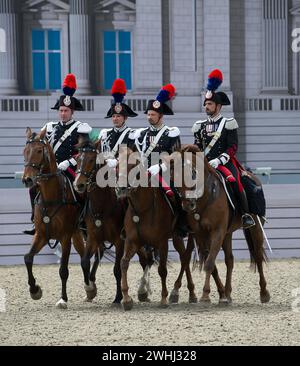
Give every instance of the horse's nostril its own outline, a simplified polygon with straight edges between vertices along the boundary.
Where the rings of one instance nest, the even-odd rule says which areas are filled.
[[[31,188],[32,187],[34,183],[32,178],[28,177],[24,178],[22,179],[24,180],[22,180],[25,185],[27,188]]]

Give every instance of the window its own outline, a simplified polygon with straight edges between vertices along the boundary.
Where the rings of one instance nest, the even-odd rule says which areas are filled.
[[[0,52],[6,52],[6,34],[4,29],[0,28]]]
[[[51,29],[43,30],[34,29],[32,32],[32,62],[33,90],[56,90],[61,88],[61,52],[60,31]]]
[[[104,89],[108,90],[111,89],[113,82],[116,78],[124,78],[128,90],[132,89],[131,70],[132,57],[131,42],[131,32],[127,31],[122,31],[103,31],[103,43],[104,65]]]

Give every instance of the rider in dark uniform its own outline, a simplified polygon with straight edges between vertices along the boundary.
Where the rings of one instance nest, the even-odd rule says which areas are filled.
[[[76,163],[74,156],[76,153],[75,145],[78,143],[78,139],[81,134],[89,134],[92,130],[89,124],[74,120],[73,115],[74,111],[83,111],[84,109],[79,100],[73,96],[76,90],[76,80],[74,74],[69,74],[64,78],[63,89],[64,95],[61,95],[55,106],[51,108],[59,111],[59,121],[49,122],[43,127],[41,131],[46,129],[46,133],[45,137],[53,149],[59,169],[63,171],[70,180],[73,181],[75,177]],[[32,209],[31,219],[33,223],[34,207],[34,201],[37,194],[37,189],[35,185],[29,190]],[[31,230],[25,230],[24,233],[34,236],[35,230],[34,228]]]
[[[241,166],[235,157],[238,147],[238,124],[234,118],[224,118],[220,112],[223,105],[230,105],[230,100],[224,92],[214,92],[222,82],[223,78],[221,71],[216,69],[212,71],[209,75],[207,90],[204,102],[205,109],[208,116],[206,120],[196,121],[192,129],[195,139],[195,143],[204,153],[210,165],[214,168],[222,172],[225,176],[227,181],[231,182],[242,213],[242,222],[244,229],[252,226],[256,224],[249,212],[248,204],[246,194],[240,181],[239,167]]]
[[[132,140],[129,139],[129,135],[134,131],[126,125],[127,117],[136,117],[137,115],[128,105],[123,102],[124,97],[126,94],[126,85],[124,79],[116,79],[113,84],[111,93],[114,99],[114,102],[109,109],[105,118],[112,118],[112,120],[114,127],[109,129],[103,129],[100,131],[99,138],[101,141],[101,151],[104,155],[106,160],[107,165],[111,168],[116,167],[118,163],[117,159],[120,145],[125,145],[132,144]]]
[[[150,127],[139,129],[129,136],[129,137],[135,141],[136,148],[141,154],[141,156],[145,156],[149,174],[152,176],[158,176],[159,178],[160,184],[162,184],[161,173],[167,171],[167,166],[163,161],[153,162],[151,158],[153,153],[160,153],[165,152],[169,154],[179,150],[181,146],[180,135],[180,130],[176,127],[169,127],[164,124],[163,119],[163,115],[174,115],[172,109],[165,103],[175,97],[175,87],[171,84],[166,84],[160,91],[156,98],[148,101],[148,104],[145,113],[147,116]],[[182,208],[180,198],[175,188],[171,187],[174,198],[170,200],[178,214],[176,231],[180,236],[185,237],[188,231],[186,223],[185,214]],[[155,141],[156,137],[159,133],[161,135],[157,142]],[[165,193],[169,192],[168,187],[164,187]]]

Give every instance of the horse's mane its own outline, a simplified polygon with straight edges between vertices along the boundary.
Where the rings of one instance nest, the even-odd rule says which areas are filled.
[[[94,149],[97,141],[93,141],[88,137],[90,136],[85,136],[83,137],[82,137],[78,144],[75,145],[75,147],[77,150],[85,148],[90,148]]]
[[[201,151],[196,145],[192,144],[186,144],[182,145],[181,151],[184,152],[190,152],[194,153],[201,152]]]

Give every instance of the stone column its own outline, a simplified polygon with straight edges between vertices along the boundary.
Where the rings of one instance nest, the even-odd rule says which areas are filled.
[[[263,0],[263,13],[262,11],[263,20],[263,92],[280,93],[288,93],[288,51],[289,47],[288,42],[288,0]]]
[[[140,0],[136,2],[136,19],[135,42],[135,79],[134,84],[136,93],[149,94],[153,94],[158,93],[162,85],[163,74],[162,71],[162,35],[161,0]],[[154,98],[157,95],[153,95]]]
[[[0,52],[0,95],[11,95],[18,94],[18,86],[17,63],[17,17],[14,0],[0,0],[0,28],[3,29],[1,33],[5,38],[5,47],[4,52]]]
[[[70,0],[70,16],[69,20],[70,34],[70,71],[75,74],[77,82],[78,90],[77,94],[91,94],[90,73],[90,24],[88,12],[88,0]]]
[[[205,2],[204,11],[204,73],[203,77],[204,83],[204,87],[206,87],[208,73],[216,68],[220,69],[223,74],[223,82],[220,89],[226,92],[231,100],[230,69],[230,7],[229,0],[215,0],[213,1]]]

